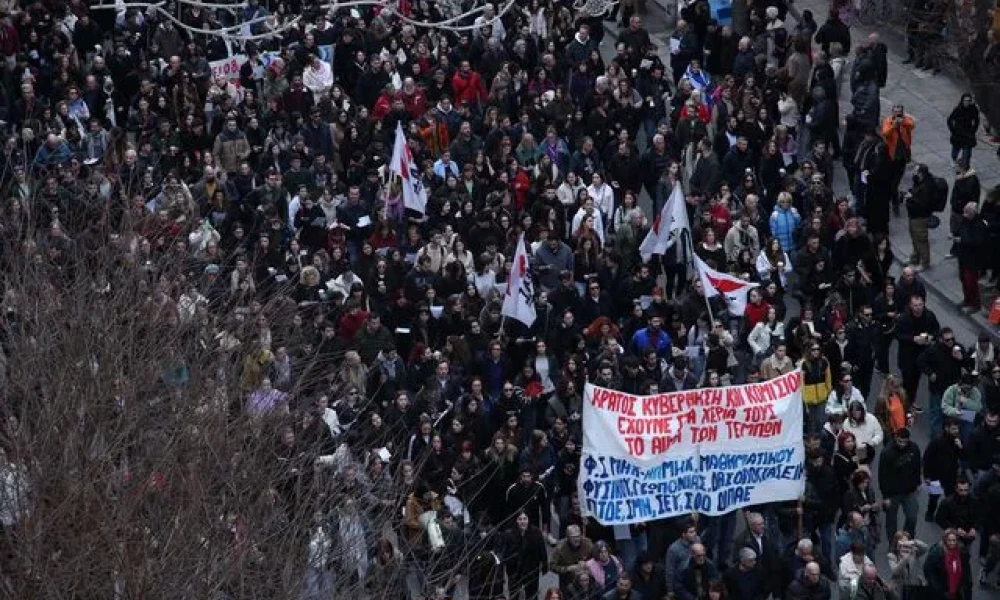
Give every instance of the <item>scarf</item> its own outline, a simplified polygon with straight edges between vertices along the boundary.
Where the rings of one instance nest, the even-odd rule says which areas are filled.
[[[944,554],[945,568],[947,577],[948,593],[948,597],[953,599],[958,597],[962,586],[963,574],[963,568],[961,556],[959,549],[957,547],[952,549],[947,549]]]

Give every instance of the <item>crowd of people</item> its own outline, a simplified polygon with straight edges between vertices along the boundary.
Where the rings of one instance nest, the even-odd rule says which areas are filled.
[[[835,5],[820,26],[809,9],[793,15],[784,1],[751,2],[747,32],[716,21],[706,0],[685,7],[667,48],[658,48],[642,25],[641,2],[623,1],[608,15],[579,15],[566,0],[517,0],[512,7],[486,5],[473,23],[456,16],[473,4],[442,0],[400,2],[395,13],[375,6],[331,9],[304,0],[249,1],[237,10],[168,2],[163,9],[89,10],[85,1],[11,5],[0,17],[0,52],[4,55],[0,241],[5,269],[42,264],[54,291],[94,265],[89,258],[103,249],[150,290],[144,317],[184,328],[238,356],[239,377],[225,383],[238,411],[274,426],[275,462],[283,471],[271,498],[309,531],[305,597],[324,598],[349,586],[385,597],[537,598],[542,574],[558,576],[545,600],[826,600],[830,598],[970,600],[974,578],[988,586],[1000,555],[1000,459],[1000,351],[987,336],[967,347],[928,307],[919,272],[929,266],[928,226],[947,213],[968,310],[981,310],[982,276],[999,274],[1000,195],[984,194],[970,161],[981,122],[973,97],[965,94],[948,120],[956,170],[953,184],[911,160],[916,124],[903,106],[881,107],[889,51],[876,35],[857,40]],[[802,500],[729,513],[608,528],[582,515],[576,492],[585,383],[641,394],[762,381],[795,369],[803,370],[808,484]],[[684,246],[644,262],[638,250],[672,191],[684,192],[695,254],[711,267],[757,283],[740,315],[693,280]],[[523,235],[529,253],[536,317],[530,327],[500,314],[516,244]],[[389,164],[399,123],[429,198],[423,212],[408,204]],[[202,31],[246,24],[239,76],[213,72],[210,62],[229,58],[233,43]],[[904,209],[915,248],[900,272],[888,240],[889,222]],[[923,496],[926,520],[940,525],[940,537],[921,541],[916,531]],[[164,375],[164,386],[184,388],[189,374],[181,367]],[[910,439],[915,427],[931,432],[926,448]],[[850,194],[832,191],[845,170]],[[252,539],[259,524],[245,521],[239,531]],[[846,92],[852,109],[842,116],[837,100]],[[889,572],[876,567],[877,552],[887,553]],[[925,404],[916,399],[923,378],[930,390]],[[421,26],[450,20],[457,28]]]

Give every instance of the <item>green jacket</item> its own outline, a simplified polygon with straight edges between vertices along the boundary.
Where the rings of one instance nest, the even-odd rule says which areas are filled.
[[[972,387],[969,395],[963,397],[960,393],[958,384],[953,384],[946,389],[942,397],[942,412],[947,417],[960,418],[962,414],[962,410],[969,410],[979,413],[983,409],[981,392],[978,387]]]

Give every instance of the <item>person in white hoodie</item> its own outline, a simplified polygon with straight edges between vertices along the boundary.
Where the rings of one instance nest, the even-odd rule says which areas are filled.
[[[847,415],[843,424],[843,429],[854,434],[859,448],[864,444],[868,456],[874,456],[875,450],[883,443],[884,437],[883,430],[877,418],[866,410],[864,399],[853,399],[848,402]]]

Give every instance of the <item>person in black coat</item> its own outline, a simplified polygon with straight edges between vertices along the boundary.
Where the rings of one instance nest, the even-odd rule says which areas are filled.
[[[959,422],[949,419],[944,426],[942,435],[931,441],[926,447],[923,458],[923,475],[925,481],[939,481],[945,496],[951,496],[955,491],[961,461],[963,460],[964,452],[959,435]],[[925,520],[929,522],[934,522],[939,502],[941,498],[941,494],[928,494],[928,499]]]
[[[763,600],[769,596],[769,588],[762,570],[758,564],[756,551],[745,547],[738,551],[739,562],[728,569],[724,574],[722,579],[727,591],[728,598],[732,600]]]
[[[838,493],[838,482],[834,472],[822,450],[816,449],[807,452],[806,476],[806,486],[803,498],[803,523],[804,537],[810,537],[814,531],[818,531],[821,545],[821,553],[825,556],[832,556],[834,549],[835,532],[834,523],[839,506],[832,499],[836,498]]]
[[[950,200],[950,219],[949,223],[951,236],[956,236],[960,225],[965,206],[971,202],[978,204],[981,196],[981,184],[975,169],[971,168],[967,160],[963,157],[955,162],[955,178],[952,186]],[[956,251],[956,244],[953,244],[949,254],[953,257]]]
[[[814,37],[814,41],[821,46],[822,51],[829,56],[830,52],[830,45],[833,43],[840,43],[843,49],[844,55],[850,54],[851,44],[851,36],[850,29],[840,18],[839,13],[836,9],[832,9],[826,21],[819,29]]]
[[[470,600],[493,600],[504,595],[504,552],[500,545],[503,541],[502,537],[487,534],[478,548],[474,548],[470,553],[471,557],[468,571],[469,581],[468,586]]]
[[[978,204],[970,201],[963,209],[962,218],[954,238],[955,246],[955,252],[959,265],[959,274],[963,292],[963,310],[978,311],[982,309],[982,300],[978,281],[983,267],[987,265],[986,256],[990,250],[987,223],[978,213]]]
[[[963,93],[959,103],[950,114],[947,120],[947,124],[950,132],[950,141],[952,148],[951,158],[954,163],[959,157],[963,158],[966,164],[970,163],[972,149],[977,143],[976,137],[980,122],[980,112],[970,93]]]
[[[895,438],[881,453],[878,468],[879,489],[889,504],[886,510],[886,519],[885,523],[887,539],[893,539],[898,528],[898,510],[902,507],[905,517],[904,529],[913,535],[916,526],[918,507],[918,491],[922,483],[921,453],[919,447],[910,440],[910,431],[905,428],[896,432]]]
[[[733,560],[734,564],[739,560],[739,554],[742,549],[748,548],[754,551],[757,557],[757,568],[761,570],[765,584],[769,593],[778,593],[777,583],[780,579],[782,570],[781,557],[781,551],[778,540],[767,534],[765,518],[759,513],[751,512],[746,515],[748,528],[742,535],[737,538],[734,548]]]
[[[516,517],[514,527],[506,532],[503,537],[503,559],[511,597],[518,597],[520,590],[524,590],[525,598],[534,599],[538,597],[539,577],[548,571],[548,564],[545,543],[541,530],[531,524],[528,515],[522,511]]]
[[[939,332],[940,326],[935,314],[925,307],[924,299],[918,296],[913,296],[907,300],[907,309],[899,315],[896,321],[895,336],[898,343],[897,350],[897,361],[907,398],[915,400],[921,372],[917,361],[922,351],[931,344],[933,339]]]

